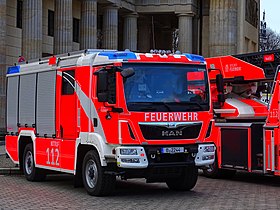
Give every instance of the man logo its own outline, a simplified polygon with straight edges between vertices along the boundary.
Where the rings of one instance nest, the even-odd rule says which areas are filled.
[[[177,124],[175,123],[167,123],[166,127],[169,128],[176,128],[177,126]]]
[[[183,132],[178,130],[166,131],[167,130],[163,131],[162,132],[162,136],[165,137],[171,137],[174,136],[172,137],[182,136],[183,134]]]

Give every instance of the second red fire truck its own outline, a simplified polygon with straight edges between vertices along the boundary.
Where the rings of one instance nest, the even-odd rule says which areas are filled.
[[[214,162],[215,147],[210,138],[210,134],[213,124],[212,104],[210,98],[209,80],[204,57],[190,54],[170,55],[172,54],[135,53],[128,51],[85,50],[87,51],[55,56],[49,58],[9,67],[7,74],[7,122],[6,151],[13,162],[19,164],[29,182],[43,180],[49,170],[69,173],[75,175],[75,185],[83,184],[90,195],[106,195],[112,192],[117,176],[126,179],[140,177],[146,178],[147,182],[166,182],[170,189],[179,190],[190,190],[195,186],[198,174],[197,167],[206,166]]]
[[[204,174],[210,177],[220,177],[226,175],[233,175],[237,169],[239,170],[280,176],[280,132],[279,128],[280,124],[279,120],[280,82],[280,77],[279,68],[276,70],[274,79],[265,74],[263,69],[232,56],[223,56],[219,57],[206,59],[207,65],[210,70],[209,76],[211,81],[212,98],[214,107],[215,121],[212,132],[213,138],[217,147],[215,163],[209,168],[204,170]],[[224,85],[222,88],[217,88],[215,75],[220,73],[223,75]],[[264,62],[273,62],[274,55],[267,53],[263,56],[268,56]],[[271,92],[268,91],[269,84],[271,84]]]

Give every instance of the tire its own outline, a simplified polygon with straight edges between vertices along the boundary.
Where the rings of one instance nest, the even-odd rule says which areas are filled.
[[[222,178],[231,178],[236,174],[236,170],[224,169],[220,169],[218,168],[218,164],[217,155],[214,162],[214,163],[207,168],[203,169],[203,173],[206,177],[215,179]]]
[[[208,177],[209,178],[221,178],[222,172],[221,173],[221,169],[218,168],[217,157],[216,155],[214,163],[207,168],[203,169],[203,172],[204,176]]]
[[[36,168],[35,165],[34,158],[33,145],[34,144],[31,143],[27,144],[24,150],[23,157],[23,171],[25,176],[28,181],[43,181],[46,177],[46,175],[43,170]]]
[[[101,165],[98,153],[92,150],[87,152],[84,158],[83,163],[82,172],[83,184],[88,194],[94,196],[105,196],[113,193],[115,187],[116,177],[116,176],[104,173],[106,168],[101,166]]]
[[[188,191],[192,189],[196,184],[198,176],[198,168],[193,165],[194,166],[189,166],[184,169],[183,172],[180,177],[179,177],[172,179],[166,181],[166,183],[169,188],[169,189],[179,191]]]

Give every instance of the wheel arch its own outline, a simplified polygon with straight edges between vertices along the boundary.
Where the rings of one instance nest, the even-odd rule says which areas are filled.
[[[23,155],[25,147],[30,143],[32,143],[33,144],[34,160],[36,164],[35,146],[35,142],[36,138],[35,134],[33,130],[23,130],[25,131],[21,131],[18,137],[18,153],[20,170],[24,169],[23,168]]]
[[[20,170],[24,169],[23,168],[23,155],[25,147],[30,143],[32,143],[33,145],[33,141],[31,137],[29,136],[22,136],[20,137],[19,138],[19,145],[18,143],[19,150],[18,148],[19,154],[19,162]],[[33,146],[34,149],[34,144]]]
[[[80,143],[77,148],[76,162],[75,165],[75,174],[77,174],[81,173],[82,170],[83,160],[85,156],[88,151],[93,150],[97,152],[100,159],[100,155],[97,148],[93,145],[86,144],[82,144]]]

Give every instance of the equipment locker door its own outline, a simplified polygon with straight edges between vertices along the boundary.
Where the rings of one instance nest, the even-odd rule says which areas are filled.
[[[269,129],[265,128],[264,139],[264,171],[265,173],[270,172],[274,172],[275,168],[275,153],[274,146],[275,148],[274,139],[274,129]]]

